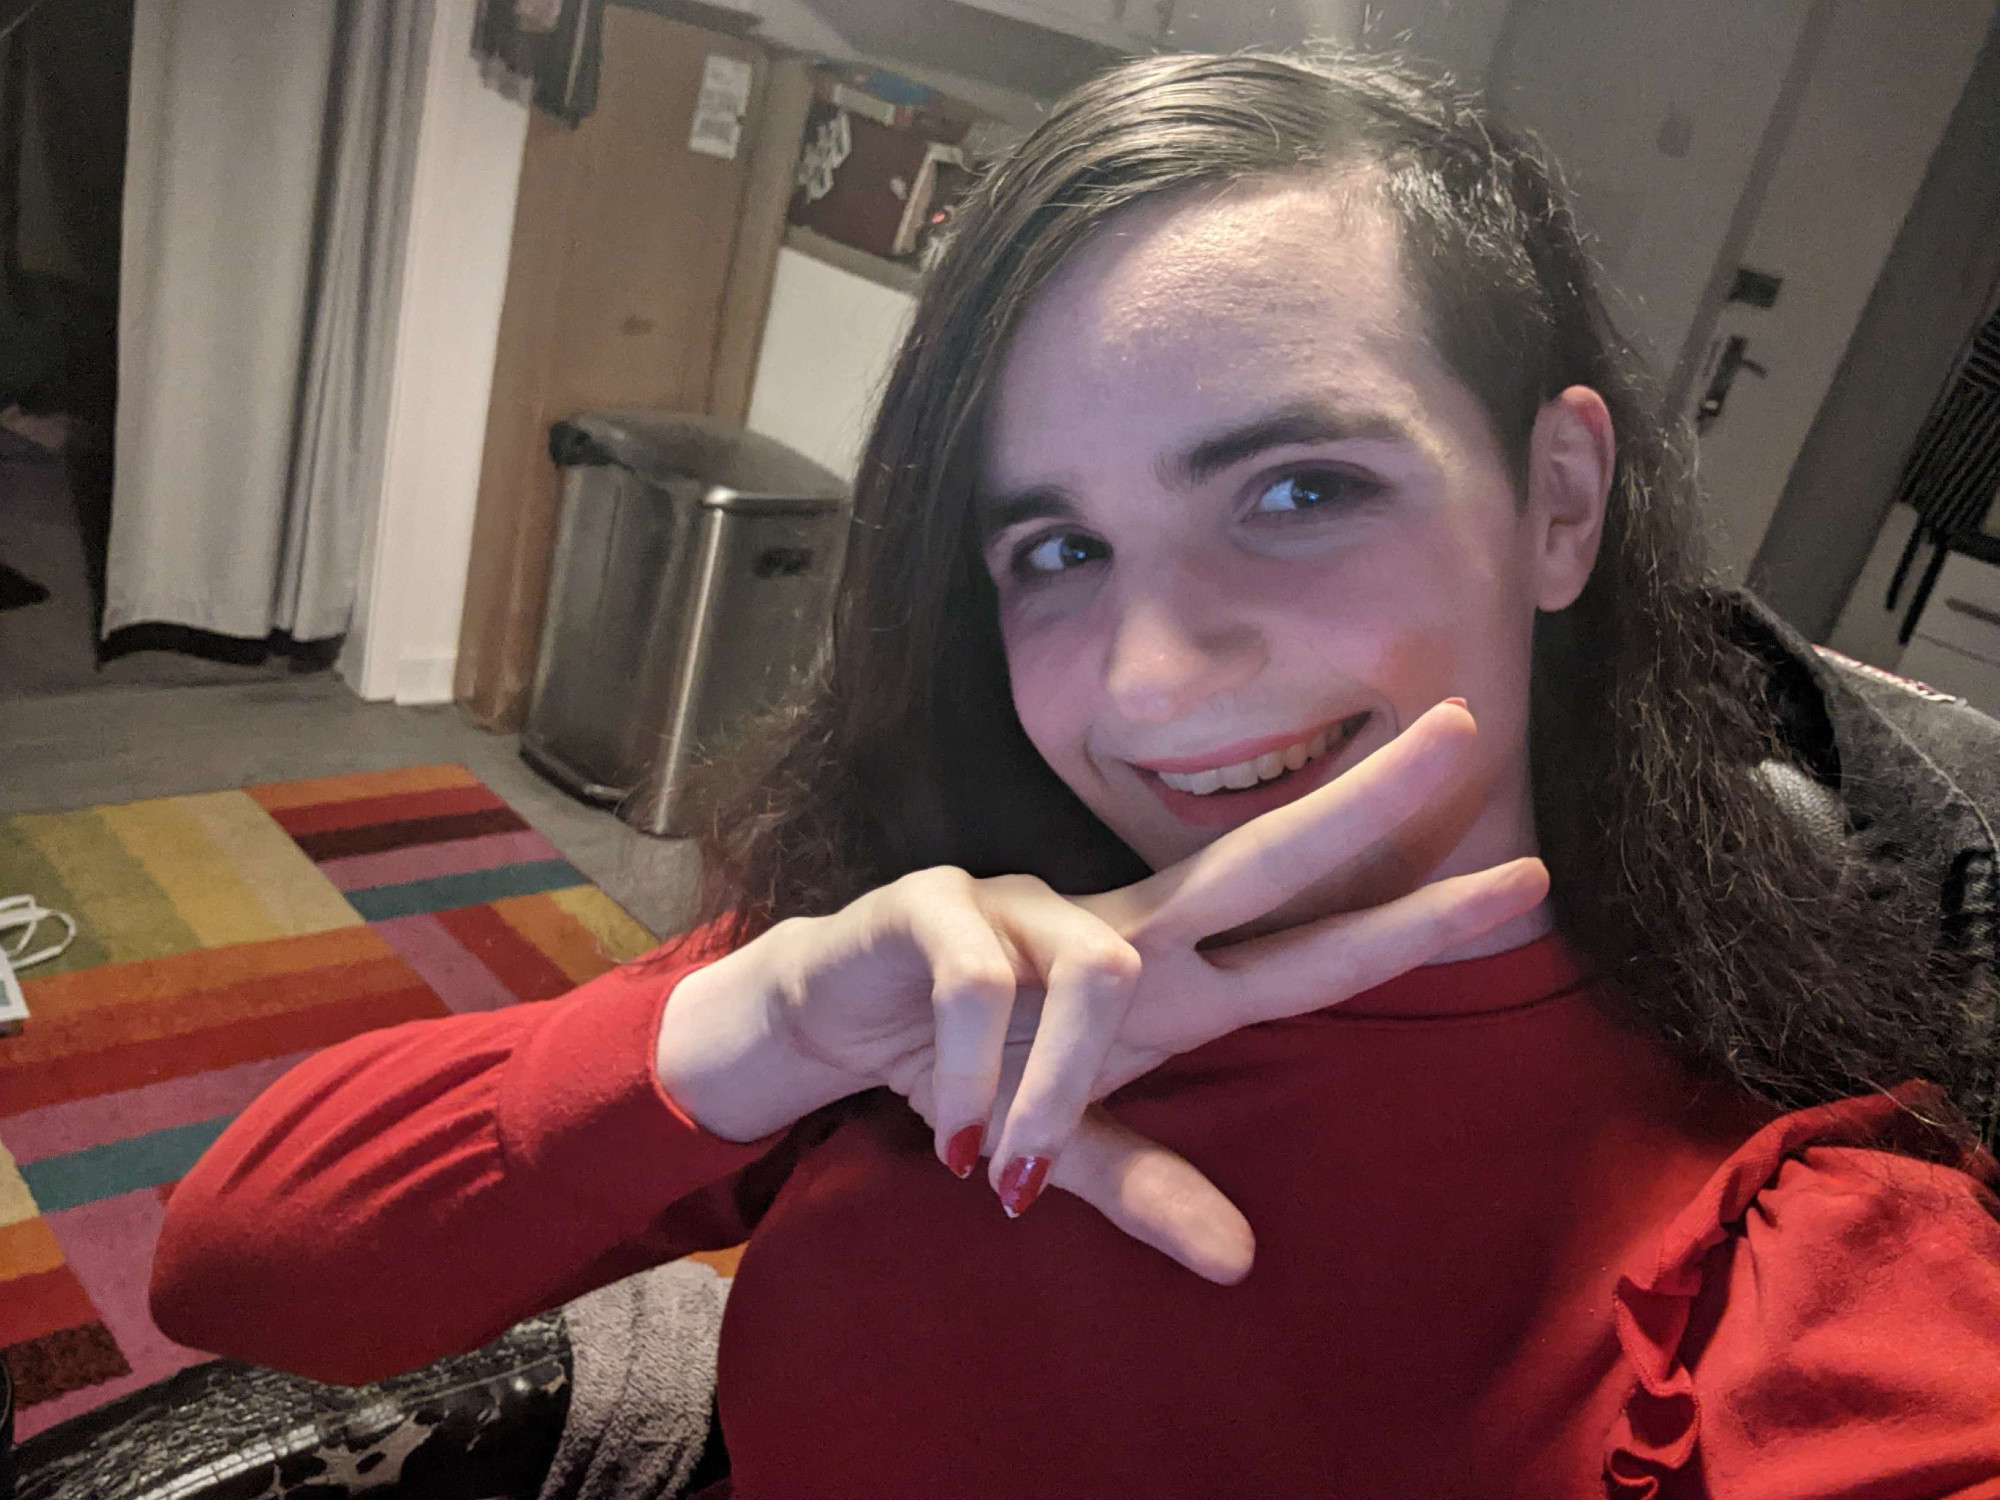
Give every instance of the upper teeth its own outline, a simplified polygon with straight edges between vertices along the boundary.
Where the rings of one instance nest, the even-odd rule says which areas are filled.
[[[1321,730],[1309,739],[1235,764],[1191,773],[1158,772],[1162,781],[1171,788],[1198,795],[1207,795],[1223,788],[1242,789],[1273,779],[1289,770],[1295,770],[1326,752],[1331,731]]]

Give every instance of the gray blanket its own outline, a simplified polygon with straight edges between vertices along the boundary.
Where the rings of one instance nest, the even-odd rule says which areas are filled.
[[[563,1308],[573,1360],[573,1387],[568,1417],[539,1500],[663,1500],[683,1494],[709,1439],[714,1404],[718,1339],[728,1281],[700,1263],[683,1261],[657,1267],[595,1291]]]

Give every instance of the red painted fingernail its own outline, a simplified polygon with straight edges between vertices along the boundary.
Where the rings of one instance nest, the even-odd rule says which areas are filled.
[[[1003,1171],[998,1188],[998,1194],[1003,1208],[1010,1218],[1017,1218],[1026,1212],[1042,1191],[1052,1160],[1044,1155],[1014,1158]]]
[[[969,1178],[977,1164],[983,1137],[983,1127],[975,1124],[964,1127],[952,1136],[947,1144],[947,1166],[960,1179]]]

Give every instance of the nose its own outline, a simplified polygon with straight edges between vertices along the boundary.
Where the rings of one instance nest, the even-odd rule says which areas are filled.
[[[1110,635],[1105,667],[1106,693],[1117,712],[1131,723],[1166,724],[1185,718],[1206,703],[1246,685],[1264,668],[1268,655],[1267,643],[1258,627],[1211,596],[1200,580],[1181,570],[1171,575],[1128,580],[1112,604],[1117,611]]]

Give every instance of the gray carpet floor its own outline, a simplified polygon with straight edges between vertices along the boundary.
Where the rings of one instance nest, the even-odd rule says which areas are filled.
[[[250,783],[442,762],[464,763],[560,850],[566,858],[655,933],[677,931],[691,905],[699,863],[691,843],[641,835],[605,811],[584,805],[544,780],[519,758],[516,737],[484,733],[452,706],[409,707],[361,702],[331,672],[263,681],[182,686],[99,686],[87,690],[0,697],[0,814],[49,811],[222,789]]]
[[[282,657],[247,665],[168,650],[134,650],[99,665],[94,640],[95,616],[84,543],[64,461],[0,427],[0,560],[50,591],[43,602],[0,612],[0,698],[53,693],[104,685],[164,685],[258,681],[284,677],[291,669]]]

